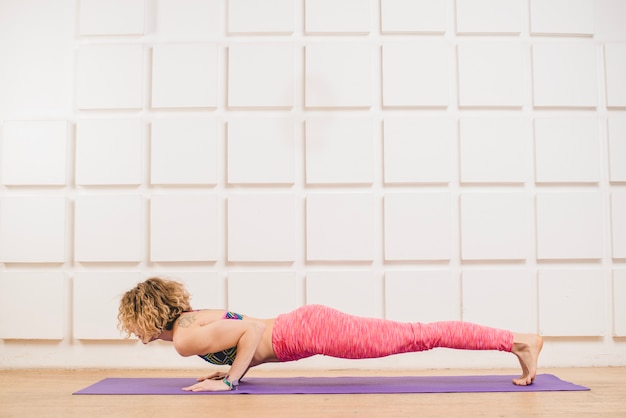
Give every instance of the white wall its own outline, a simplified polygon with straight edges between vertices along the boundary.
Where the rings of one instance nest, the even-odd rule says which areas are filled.
[[[178,278],[190,286],[194,307],[230,308],[250,315],[273,316],[306,303],[325,303],[359,315],[423,321],[458,319],[545,335],[546,343],[540,366],[626,365],[626,65],[626,2],[619,0],[81,0],[0,0],[0,367],[203,367],[201,360],[179,358],[165,342],[146,348],[134,341],[123,341],[115,327],[118,297],[137,282],[155,274]],[[316,358],[281,367],[516,367],[513,356],[497,353],[433,352],[360,362]]]

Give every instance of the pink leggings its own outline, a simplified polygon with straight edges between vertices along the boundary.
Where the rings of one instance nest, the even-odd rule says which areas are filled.
[[[497,350],[511,352],[513,345],[513,334],[509,331],[492,328],[460,321],[452,321],[428,323],[408,323],[349,315],[328,307],[319,305],[307,305],[277,317],[273,328],[272,343],[277,358],[281,361],[292,361],[320,354],[334,357],[354,359],[383,357],[394,354],[427,350],[438,347],[474,350]]]

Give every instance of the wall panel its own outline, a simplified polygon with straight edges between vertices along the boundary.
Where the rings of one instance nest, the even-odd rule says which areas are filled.
[[[148,357],[142,344],[124,343],[116,327],[116,305],[124,290],[152,275],[180,280],[191,290],[193,308],[230,309],[248,315],[270,317],[308,303],[324,303],[354,314],[408,321],[466,320],[521,331],[539,332],[547,338],[539,366],[624,365],[626,357],[624,310],[626,119],[624,2],[620,0],[63,0],[5,0],[0,7],[0,267],[0,367],[180,367],[170,346],[158,342]],[[311,359],[295,367],[447,367],[464,363],[467,354],[451,350],[361,363]],[[516,358],[483,352],[473,367],[516,367]],[[23,326],[6,320],[24,309]]]

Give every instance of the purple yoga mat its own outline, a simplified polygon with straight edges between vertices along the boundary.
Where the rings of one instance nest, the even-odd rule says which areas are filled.
[[[73,394],[80,395],[184,395],[217,394],[226,395],[249,394],[365,394],[420,393],[487,392],[528,392],[551,391],[578,391],[589,390],[589,388],[564,381],[551,374],[539,374],[531,386],[516,386],[510,380],[516,376],[501,375],[471,376],[412,376],[390,377],[334,377],[246,378],[240,384],[238,390],[227,392],[187,392],[180,389],[196,382],[194,378],[106,378]]]

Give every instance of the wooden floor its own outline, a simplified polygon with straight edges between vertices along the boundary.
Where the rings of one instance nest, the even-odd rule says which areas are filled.
[[[197,396],[110,396],[71,395],[76,391],[107,377],[196,377],[199,371],[140,370],[0,370],[0,417],[92,418],[103,417],[271,417],[276,418],[291,417],[478,417],[626,417],[626,368],[584,368],[542,369],[539,373],[552,373],[565,380],[591,388],[591,391],[577,392],[410,394],[384,395],[293,395]],[[408,372],[376,371],[253,371],[250,376],[266,376],[413,375],[516,374],[514,370],[436,370]]]

